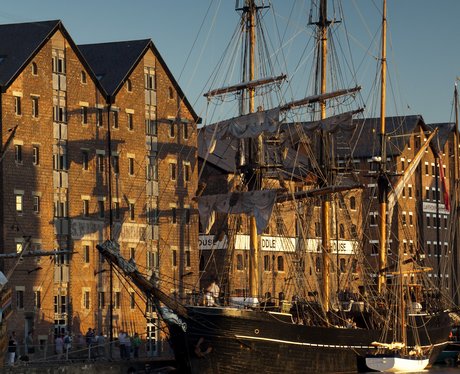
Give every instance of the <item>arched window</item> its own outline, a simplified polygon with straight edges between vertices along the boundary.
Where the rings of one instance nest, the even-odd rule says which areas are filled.
[[[127,79],[126,84],[126,88],[128,92],[132,92],[132,83],[130,79]]]
[[[36,75],[34,76],[38,75],[38,68],[36,63],[34,62],[32,62],[31,69],[32,75]]]
[[[353,196],[351,196],[350,199],[350,209],[352,210],[356,210],[356,198]]]
[[[284,260],[283,256],[278,256],[277,261],[277,267],[278,271],[283,272],[284,270]]]
[[[339,235],[340,239],[344,239],[345,237],[345,229],[343,224],[340,224],[339,227]]]
[[[270,271],[270,257],[269,255],[265,255],[264,258],[264,271]]]

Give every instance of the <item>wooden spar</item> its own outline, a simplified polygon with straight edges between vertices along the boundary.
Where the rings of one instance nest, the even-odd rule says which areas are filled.
[[[136,286],[149,297],[149,296],[153,296],[169,308],[180,315],[185,317],[188,316],[187,309],[181,304],[167,295],[151,282],[142,276],[134,265],[129,263],[126,259],[123,258],[119,252],[119,248],[116,243],[109,240],[100,245],[96,245],[96,247],[104,258],[108,260],[111,265],[115,265],[119,271],[131,279]]]
[[[278,195],[276,199],[277,203],[285,202],[290,201],[301,198],[308,198],[317,196],[321,196],[333,193],[341,192],[356,189],[364,189],[364,185],[358,184],[357,185],[345,186],[327,186],[322,188],[306,191],[300,191],[289,194],[286,193],[282,195]]]
[[[385,269],[387,265],[387,226],[386,207],[388,191],[388,186],[386,164],[386,134],[385,121],[386,99],[386,0],[383,0],[382,23],[382,30],[381,83],[381,103],[380,107],[381,117],[380,135],[381,145],[381,151],[380,172],[378,184],[379,190],[379,209],[380,221],[379,234],[380,232],[379,259],[378,293],[383,294],[386,288],[386,275],[383,269]]]
[[[251,89],[253,90],[257,87],[264,85],[281,81],[286,79],[287,75],[283,74],[278,76],[266,78],[244,82],[226,87],[221,88],[212,90],[204,94],[205,97],[209,98],[220,95],[234,92],[243,90],[247,90]]]
[[[458,151],[459,143],[459,137],[458,104],[458,95],[457,82],[455,82],[454,90],[455,120],[454,143],[454,187],[453,198],[454,204],[452,204],[452,213],[457,212],[458,206],[460,200],[459,175],[459,155]],[[457,217],[455,225],[455,229],[454,244],[455,252],[453,258],[455,258],[454,269],[456,275],[460,269],[460,259],[458,245],[460,238],[459,239],[460,229],[460,221],[457,214]],[[456,305],[460,305],[460,293],[456,292]]]
[[[25,253],[6,253],[0,254],[0,259],[16,258],[21,257],[23,258],[28,257],[38,257],[49,256],[65,254],[72,254],[77,252],[65,251],[29,251]]]
[[[350,94],[357,92],[361,90],[361,86],[357,86],[352,88],[335,91],[327,93],[325,92],[318,95],[313,95],[305,98],[290,102],[280,107],[280,111],[284,111],[292,109],[296,107],[302,106],[318,102],[325,102],[325,100],[345,95]]]
[[[330,197],[326,195],[322,198],[321,206],[322,238],[322,286],[323,308],[325,312],[329,312],[330,296],[330,254],[331,250],[330,237]],[[327,11],[327,0],[321,0],[320,7],[320,18],[318,22],[321,34],[321,95],[325,94],[327,85],[326,79],[327,55],[327,34],[328,30]],[[320,100],[321,115],[321,119],[326,119],[326,104],[325,100]],[[328,140],[329,136],[327,133],[324,138],[326,151],[329,143]],[[326,176],[329,182],[330,176]]]

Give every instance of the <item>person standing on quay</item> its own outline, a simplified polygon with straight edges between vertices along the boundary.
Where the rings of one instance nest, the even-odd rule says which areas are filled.
[[[58,334],[55,340],[55,348],[57,356],[57,360],[61,360],[63,352],[64,344],[63,336],[60,334]]]
[[[15,332],[14,330],[10,336],[8,346],[8,364],[11,366],[13,366],[15,362],[16,353],[17,345],[17,344]]]

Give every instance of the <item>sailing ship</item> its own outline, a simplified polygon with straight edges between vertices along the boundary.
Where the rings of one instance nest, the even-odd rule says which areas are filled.
[[[265,94],[285,79],[284,75],[267,78],[256,77],[255,68],[257,25],[261,22],[258,13],[268,7],[253,0],[245,0],[236,6],[242,17],[241,24],[247,43],[244,56],[248,59],[240,83],[207,92],[206,97],[238,95],[240,112],[237,117],[208,126],[203,130],[208,157],[219,142],[232,151],[236,167],[230,194],[206,195],[197,196],[202,227],[208,229],[217,221],[244,214],[249,216],[247,226],[249,233],[245,247],[249,247],[247,286],[242,294],[231,294],[237,283],[235,274],[231,274],[237,232],[228,225],[224,273],[220,278],[224,297],[220,304],[211,306],[184,304],[169,295],[158,286],[158,280],[147,280],[136,267],[121,256],[117,242],[109,241],[97,246],[102,256],[121,271],[151,300],[167,327],[179,371],[184,373],[289,372],[349,372],[366,369],[366,356],[379,350],[373,342],[379,342],[380,347],[394,343],[393,334],[396,326],[387,322],[390,315],[386,306],[398,289],[398,284],[387,285],[387,274],[394,272],[386,258],[388,229],[392,225],[384,220],[380,227],[380,259],[376,294],[363,292],[354,300],[350,297],[340,300],[338,289],[344,277],[338,277],[334,285],[331,273],[334,241],[328,224],[332,221],[332,195],[363,187],[348,180],[339,183],[335,164],[333,131],[354,128],[353,116],[363,111],[358,109],[327,118],[327,101],[356,93],[359,87],[327,93],[326,76],[328,21],[326,0],[319,2],[318,37],[320,48],[318,92],[312,96],[268,109],[256,106],[255,98],[257,91]],[[295,208],[300,239],[292,245],[292,270],[299,273],[300,277],[295,276],[296,291],[276,306],[267,295],[261,295],[260,256],[260,239],[275,209],[283,203]],[[450,328],[449,315],[439,304],[429,311],[418,308],[410,313],[411,327],[403,323],[405,347],[423,352],[431,363],[446,343]],[[321,209],[320,272],[321,278],[308,287],[314,276],[306,277],[305,264],[309,261],[307,232],[312,228],[300,227],[301,221],[312,215],[303,201],[319,200]],[[388,200],[397,201],[399,188],[391,189],[385,162],[385,130],[382,126],[380,165],[378,184],[384,190],[380,195],[380,216],[385,219]],[[281,124],[283,114],[296,108],[319,105],[320,119],[309,123]],[[297,163],[304,161],[303,168],[285,164],[293,153]],[[423,269],[411,260],[411,273],[423,273]],[[433,133],[418,153],[419,159],[430,144]],[[323,173],[300,174],[299,170],[306,167]],[[314,161],[310,152],[314,148],[319,150],[318,161]],[[400,291],[400,301],[411,296]],[[337,300],[333,299],[332,287],[337,289]],[[406,176],[416,167],[414,161]],[[289,174],[278,173],[289,167]],[[238,226],[241,231],[241,221],[234,219]],[[339,250],[338,245],[335,250],[339,262]],[[307,186],[294,190],[300,183]],[[289,175],[289,181],[283,180],[283,175]],[[399,312],[405,314],[407,308],[403,307]],[[220,214],[215,221],[215,211]],[[336,213],[335,224],[339,224]]]

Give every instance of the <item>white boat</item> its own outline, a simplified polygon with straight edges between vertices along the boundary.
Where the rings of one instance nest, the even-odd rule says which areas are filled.
[[[429,360],[428,358],[411,357],[385,356],[373,356],[369,357],[366,357],[366,364],[370,369],[382,372],[415,372],[423,370],[428,366]]]

